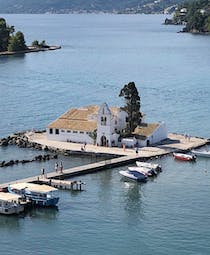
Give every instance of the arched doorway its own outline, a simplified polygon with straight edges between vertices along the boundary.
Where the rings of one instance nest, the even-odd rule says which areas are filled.
[[[101,146],[107,146],[107,140],[105,136],[102,136],[101,139]]]

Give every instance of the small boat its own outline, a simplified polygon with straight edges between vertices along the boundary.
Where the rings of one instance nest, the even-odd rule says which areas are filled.
[[[206,151],[208,150],[204,151],[192,150],[191,152],[197,156],[202,157],[210,157],[210,151]]]
[[[128,167],[129,170],[133,171],[137,171],[144,174],[148,177],[153,177],[158,175],[156,174],[158,174],[156,170],[145,167]]]
[[[161,165],[152,163],[144,162],[136,161],[136,165],[139,167],[144,167],[156,170],[156,171],[160,172],[162,168]]]
[[[184,161],[195,161],[196,160],[196,156],[195,155],[180,153],[173,153],[174,159],[176,159]]]
[[[19,195],[4,192],[0,192],[0,213],[2,214],[9,215],[14,214],[18,214],[24,211],[24,207],[25,203],[22,203],[22,197]]]
[[[138,181],[145,182],[147,180],[147,176],[144,174],[138,171],[126,170],[122,170],[118,172],[120,173],[120,174],[125,177],[129,179],[135,180]]]
[[[57,194],[58,189],[55,188],[47,185],[42,185],[31,183],[15,183],[17,184],[12,184],[8,186],[8,191],[11,193],[20,195],[25,198],[32,202],[33,205],[44,206],[54,206],[58,203],[59,199],[58,195]]]

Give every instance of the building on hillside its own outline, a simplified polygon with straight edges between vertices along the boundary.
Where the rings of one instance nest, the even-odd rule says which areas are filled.
[[[140,146],[144,146],[152,144],[164,139],[167,138],[167,132],[164,124],[142,124],[134,130],[133,136],[128,145],[128,139],[124,141],[120,141],[120,135],[127,126],[127,113],[123,109],[116,107],[110,107],[104,102],[101,106],[95,106],[97,105],[83,107],[76,109],[75,108],[71,109],[62,115],[48,126],[46,130],[48,139],[51,140],[89,144],[96,144],[100,146],[106,146],[110,147],[115,146],[121,146],[123,142],[127,147],[133,147],[137,144]]]

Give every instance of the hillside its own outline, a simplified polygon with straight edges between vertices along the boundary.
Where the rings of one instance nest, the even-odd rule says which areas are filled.
[[[0,0],[0,13],[69,13],[78,12],[99,12],[122,13],[163,13],[165,9],[169,12],[173,11],[177,3],[183,2],[180,0],[113,0],[52,0],[39,0],[41,1],[33,0]]]
[[[166,19],[165,23],[172,24],[181,24],[186,26],[183,28],[183,32],[200,33],[210,33],[210,0],[195,0],[197,1],[190,2],[186,2],[179,5],[176,11],[173,16],[173,20]]]

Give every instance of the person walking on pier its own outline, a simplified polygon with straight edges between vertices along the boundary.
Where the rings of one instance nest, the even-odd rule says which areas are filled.
[[[41,174],[44,179],[45,175],[45,170],[46,169],[42,168],[41,173]]]
[[[136,155],[138,155],[138,147],[136,147]]]
[[[61,160],[60,165],[60,172],[63,173],[63,165]]]
[[[55,172],[58,172],[58,163],[56,161],[55,166]]]

